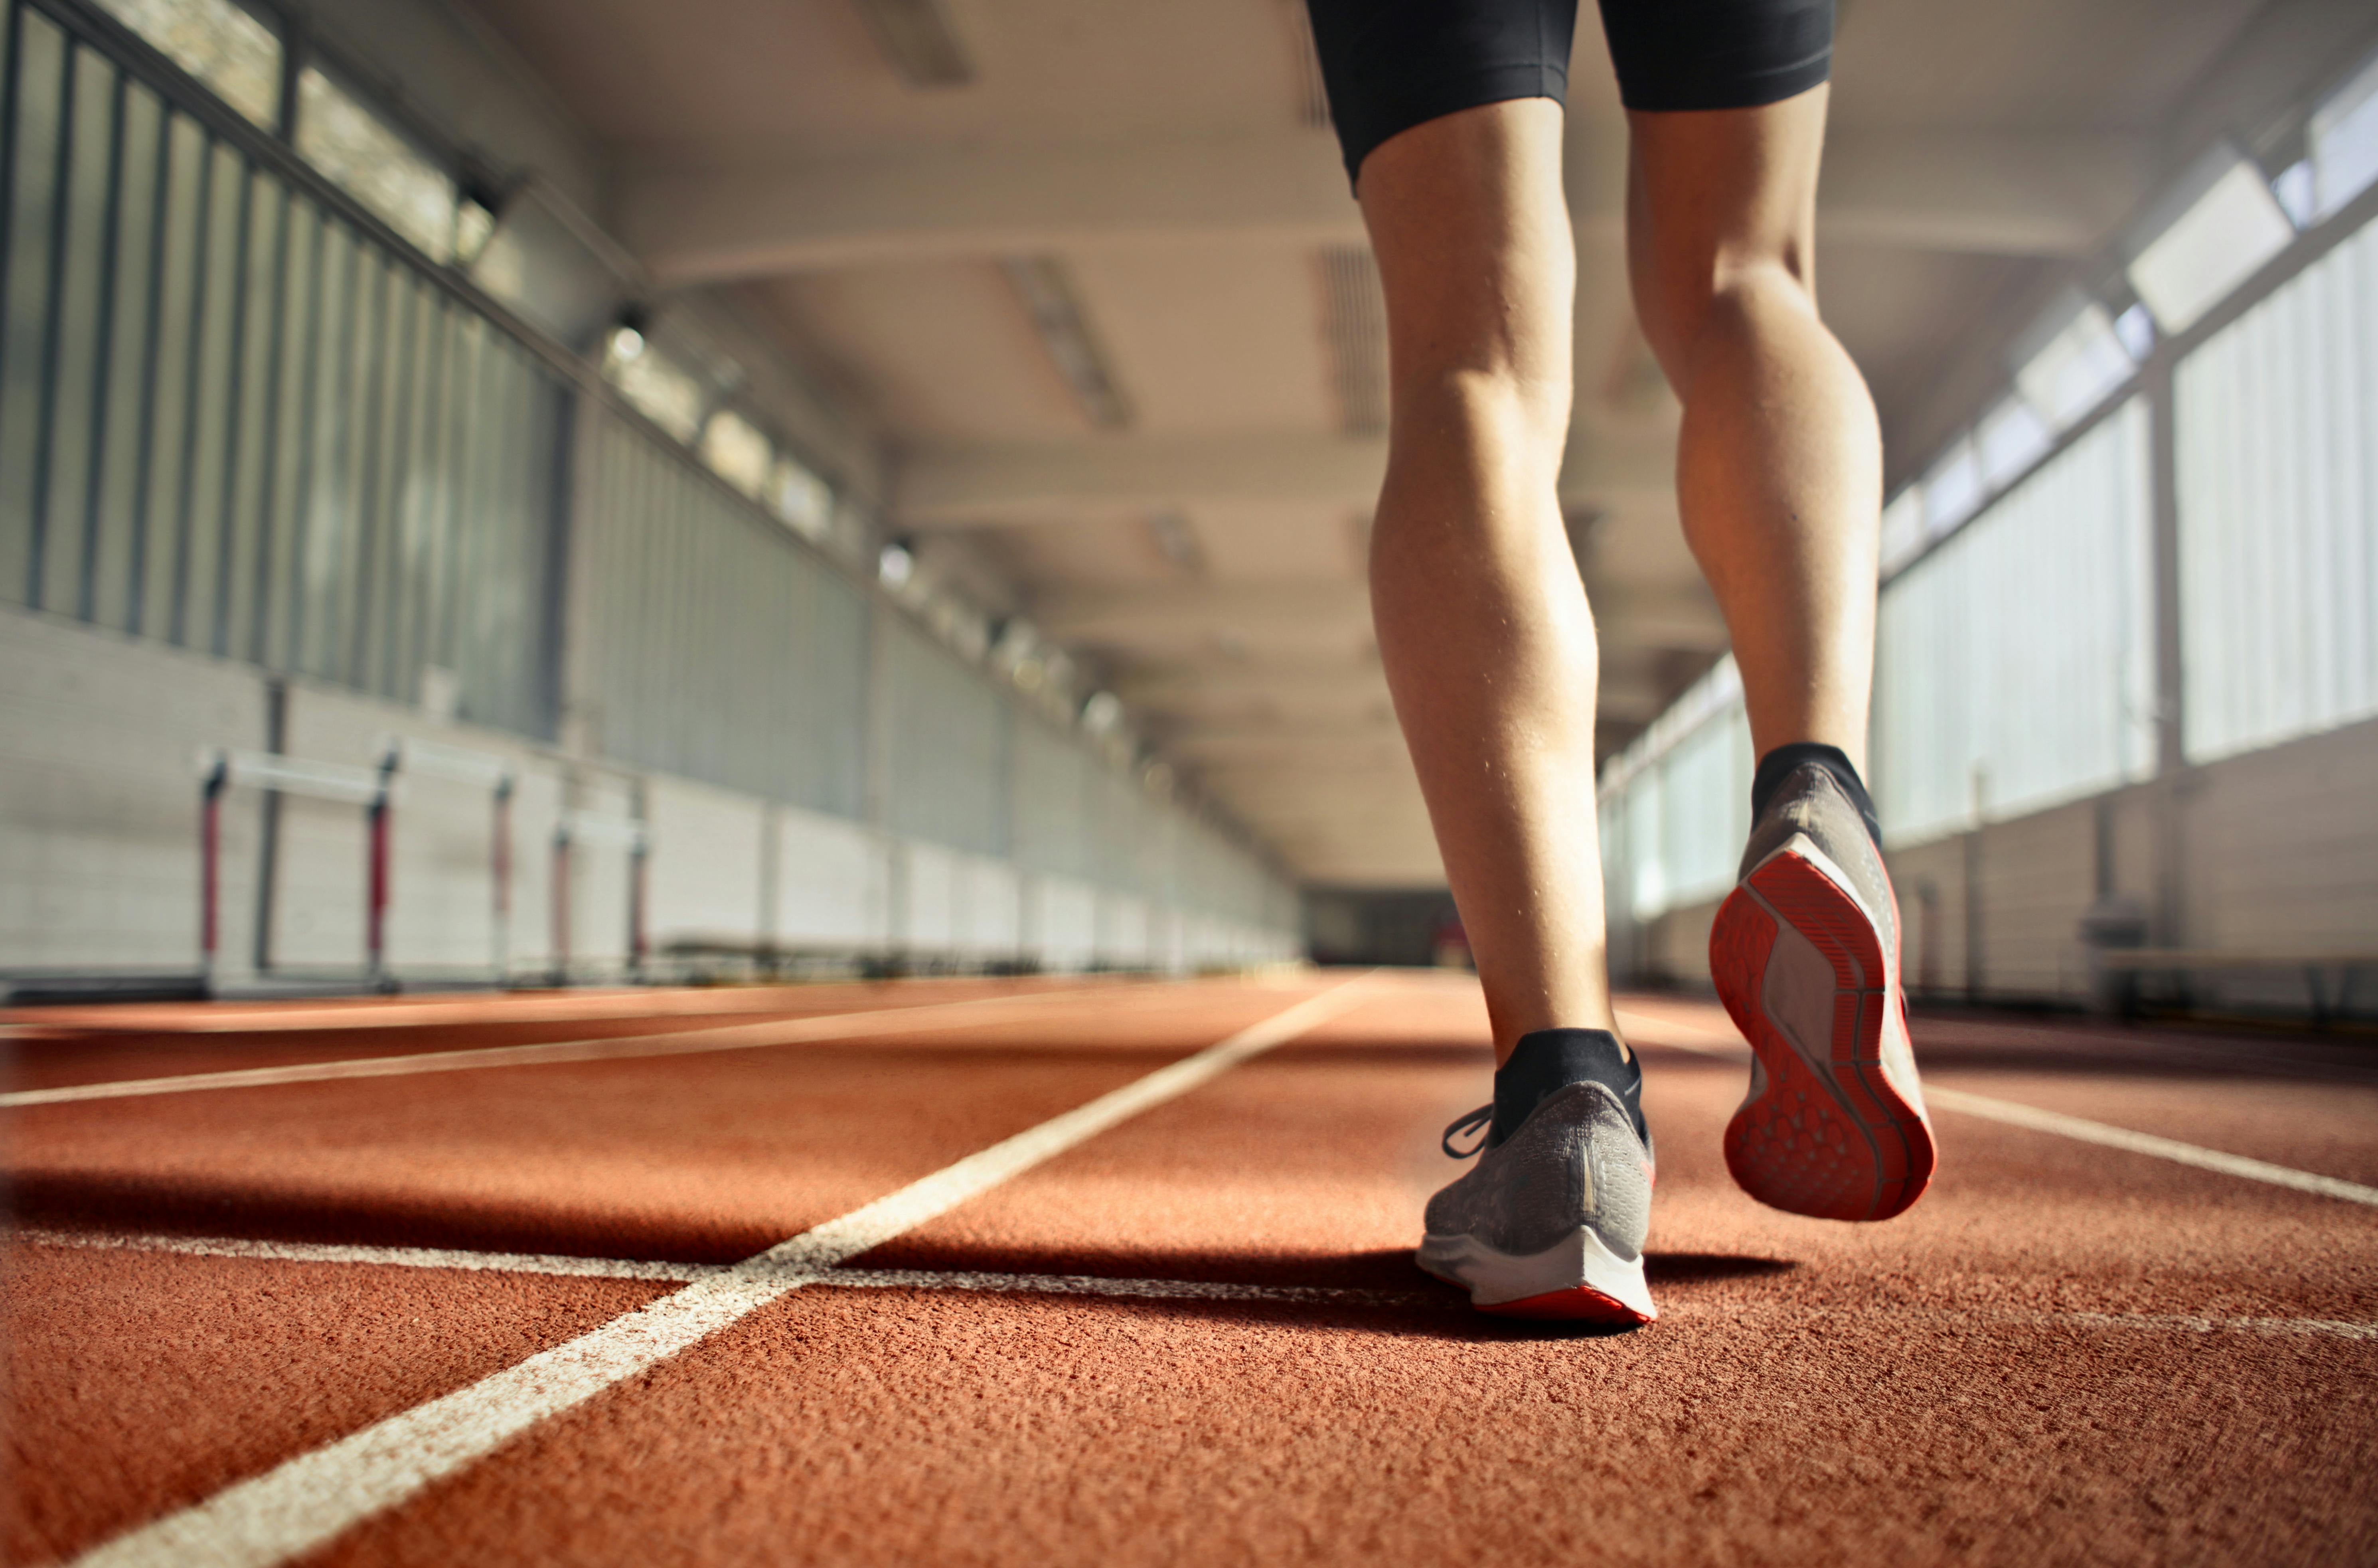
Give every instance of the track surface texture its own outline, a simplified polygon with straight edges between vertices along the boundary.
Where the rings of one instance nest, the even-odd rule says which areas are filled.
[[[1743,1043],[1715,1004],[1639,996],[1621,1004],[1662,1155],[1648,1261],[1661,1321],[1627,1335],[1491,1319],[1412,1265],[1421,1203],[1458,1169],[1435,1152],[1438,1129],[1486,1096],[1483,1008],[1464,976],[1327,974],[1256,980],[960,982],[22,1013],[2,1022],[11,1056],[0,1130],[16,1223],[0,1255],[7,1431],[0,1557],[10,1562],[422,1563],[2372,1562],[2378,1545],[2378,1052],[2353,1041],[1918,1015],[1913,1035],[1934,1098],[1941,1171],[1922,1203],[1884,1225],[1796,1218],[1755,1204],[1729,1179],[1720,1143],[1747,1080]]]

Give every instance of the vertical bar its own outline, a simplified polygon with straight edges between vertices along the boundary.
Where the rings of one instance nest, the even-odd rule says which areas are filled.
[[[56,397],[63,344],[63,294],[71,188],[71,158],[74,138],[77,44],[70,43],[61,54],[61,80],[48,245],[48,276],[30,512],[26,603],[36,608],[44,607],[49,504],[56,421]]]
[[[570,844],[566,815],[569,808],[569,794],[566,790],[563,804],[564,819],[557,824],[553,844],[551,883],[551,910],[552,980],[555,985],[568,984],[570,957]]]
[[[398,748],[391,745],[378,765],[378,789],[366,808],[367,844],[366,937],[366,969],[372,986],[378,989],[390,989],[386,961],[386,928],[390,896],[390,846],[393,778],[402,754]]]
[[[515,784],[513,775],[508,771],[498,781],[494,793],[491,852],[493,880],[493,969],[499,984],[509,978],[510,922],[511,904],[511,807]]]
[[[2184,653],[2180,620],[2181,595],[2177,417],[2172,354],[2161,346],[2144,374],[2142,392],[2150,417],[2149,479],[2151,493],[2154,648],[2156,664],[2156,777],[2153,790],[2156,864],[2153,943],[2166,947],[2184,947],[2186,931],[2183,809],[2180,786],[2186,769]],[[2177,976],[2184,1000],[2188,978]]]
[[[204,989],[211,995],[216,978],[219,942],[220,813],[222,797],[228,782],[228,760],[218,756],[202,783],[200,833],[200,916],[199,959]]]
[[[252,945],[253,967],[259,976],[270,973],[273,965],[272,941],[276,898],[278,852],[281,837],[282,796],[279,791],[268,788],[263,794],[260,808],[258,878]],[[276,756],[285,753],[289,691],[285,678],[276,676],[266,681],[266,749]]]
[[[128,83],[125,72],[115,72],[111,108],[111,130],[99,282],[99,310],[93,364],[85,492],[82,559],[80,564],[77,613],[86,622],[97,619],[97,589],[103,488],[116,293]]]
[[[133,522],[128,566],[126,629],[136,636],[146,631],[152,485],[156,428],[156,396],[161,352],[166,250],[173,170],[171,139],[174,114],[168,107],[158,115],[158,138],[150,234],[150,238],[140,397],[134,457]]]
[[[632,979],[643,980],[645,976],[646,947],[645,922],[649,851],[649,842],[643,826],[644,810],[640,793],[637,809],[638,827],[630,851],[630,877],[628,921],[629,971]]]

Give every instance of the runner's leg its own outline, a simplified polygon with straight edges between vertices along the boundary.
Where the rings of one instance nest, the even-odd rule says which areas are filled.
[[[1562,106],[1547,98],[1522,98],[1470,108],[1422,123],[1382,143],[1363,162],[1358,191],[1380,269],[1387,309],[1391,382],[1391,455],[1372,534],[1372,596],[1383,662],[1484,987],[1500,1063],[1522,1034],[1555,1026],[1612,1029],[1592,784],[1596,653],[1593,628],[1555,492],[1569,417],[1575,251],[1561,181]]]
[[[1863,770],[1873,653],[1881,461],[1877,415],[1859,371],[1817,314],[1813,261],[1815,198],[1829,89],[1820,85],[1781,102],[1747,109],[1632,113],[1627,221],[1630,275],[1644,331],[1684,406],[1677,488],[1686,534],[1723,609],[1740,670],[1757,756],[1794,741],[1832,744]]]

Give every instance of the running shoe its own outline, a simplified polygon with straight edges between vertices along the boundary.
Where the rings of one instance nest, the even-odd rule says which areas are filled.
[[[1640,1069],[1613,1035],[1598,1030],[1545,1030],[1525,1036],[1495,1078],[1496,1100],[1450,1125],[1443,1139],[1445,1153],[1456,1158],[1480,1157],[1477,1167],[1435,1194],[1427,1205],[1418,1264],[1433,1275],[1468,1289],[1474,1306],[1498,1315],[1636,1326],[1657,1317],[1645,1280],[1642,1251],[1653,1178],[1653,1153],[1639,1110]],[[1480,1143],[1462,1150],[1454,1140],[1482,1132]]]
[[[1898,907],[1880,853],[1848,792],[1828,768],[1810,762],[1791,771],[1755,822],[1737,887],[1722,905],[1710,938],[1712,976],[1720,999],[1755,1053],[1749,1091],[1723,1137],[1726,1161],[1739,1186],[1759,1201],[1790,1213],[1852,1221],[1883,1220],[1904,1211],[1922,1194],[1935,1167],[1935,1146],[1909,1039],[1901,979]]]

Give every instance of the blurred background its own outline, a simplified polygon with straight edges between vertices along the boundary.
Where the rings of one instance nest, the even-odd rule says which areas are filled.
[[[1460,963],[1465,952],[1370,635],[1362,560],[1385,448],[1382,307],[1298,6],[1284,0],[7,0],[0,150],[0,965],[17,999],[814,972],[1225,967],[1285,961]],[[2322,1019],[2378,1011],[2378,8],[2312,0],[1844,0],[1820,225],[1820,299],[1877,393],[1890,470],[1872,775],[1905,913],[1910,983],[1933,999],[2253,1010]],[[1603,638],[1598,789],[1620,975],[1689,986],[1747,826],[1750,753],[1724,629],[1680,539],[1670,480],[1677,408],[1632,323],[1620,251],[1625,126],[1588,6],[1567,148],[1580,261],[1577,406],[1560,495]]]

